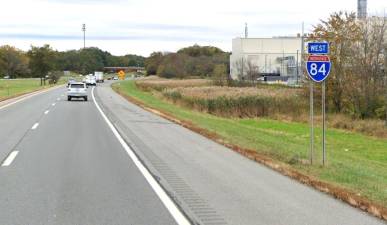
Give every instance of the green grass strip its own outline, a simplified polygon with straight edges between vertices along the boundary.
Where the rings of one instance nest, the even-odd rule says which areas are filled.
[[[387,207],[387,140],[336,129],[327,129],[327,156],[328,163],[326,167],[321,167],[321,128],[316,128],[315,147],[316,165],[311,166],[300,163],[290,163],[295,158],[305,161],[309,159],[309,128],[308,124],[292,122],[285,122],[263,118],[253,119],[237,119],[223,118],[177,106],[157,97],[151,93],[139,90],[133,81],[124,81],[113,85],[113,87],[153,108],[166,112],[181,120],[189,121],[196,126],[216,133],[228,142],[244,148],[253,149],[272,158],[289,164],[292,168],[322,180],[351,190],[358,194]]]

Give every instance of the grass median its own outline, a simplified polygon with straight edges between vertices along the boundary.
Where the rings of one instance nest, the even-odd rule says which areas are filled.
[[[335,129],[327,129],[327,166],[321,167],[321,130],[318,126],[315,131],[315,164],[312,166],[307,163],[309,158],[309,125],[304,123],[286,122],[262,118],[251,119],[225,118],[187,109],[173,104],[149,92],[142,91],[137,88],[134,81],[124,81],[113,85],[113,89],[138,101],[149,107],[169,114],[177,119],[190,122],[195,126],[215,133],[226,142],[247,149],[252,149],[258,153],[283,163],[292,168],[302,173],[333,185],[344,188],[381,206],[387,207],[387,139],[371,137],[356,133]]]
[[[35,91],[54,86],[49,84],[48,85],[48,81],[46,81],[46,85],[42,86],[40,84],[40,79],[32,78],[27,78],[23,79],[0,79],[0,101],[25,94]],[[63,84],[65,81],[65,79],[61,79],[58,83],[59,84]]]

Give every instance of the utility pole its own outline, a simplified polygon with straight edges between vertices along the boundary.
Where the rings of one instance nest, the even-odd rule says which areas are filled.
[[[83,37],[84,45],[84,50],[85,48],[85,36],[86,28],[86,24],[82,24]]]
[[[249,24],[245,23],[245,38],[248,38],[248,25]]]

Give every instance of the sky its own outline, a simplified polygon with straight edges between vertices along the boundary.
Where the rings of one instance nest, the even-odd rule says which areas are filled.
[[[8,44],[27,51],[31,45],[40,46],[47,44],[60,51],[83,48],[83,41],[82,24],[86,23],[86,46],[99,48],[110,52],[115,55],[136,54],[146,56],[155,51],[174,52],[181,48],[196,44],[216,46],[226,51],[231,51],[231,42],[234,37],[244,37],[244,25],[248,23],[250,37],[293,36],[301,32],[302,21],[305,25],[305,32],[309,32],[320,19],[327,19],[332,12],[343,11],[356,12],[357,0],[327,0],[323,1],[303,0],[236,0],[232,1],[224,0],[81,0],[1,0],[0,27],[0,45]],[[368,0],[368,13],[382,15],[387,8],[387,0]]]

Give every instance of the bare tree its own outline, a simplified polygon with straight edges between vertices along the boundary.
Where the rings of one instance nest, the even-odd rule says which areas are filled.
[[[245,61],[246,61],[243,57],[234,62],[234,68],[235,68],[238,80],[242,81],[243,79],[244,81],[246,70],[246,65]]]
[[[254,81],[258,78],[260,74],[259,71],[259,66],[258,66],[250,59],[246,60],[245,58],[241,58],[235,62],[234,63],[234,68],[235,68],[238,80],[242,80],[249,81],[253,82]]]
[[[252,82],[256,81],[259,76],[259,66],[258,66],[250,59],[251,60],[247,60],[246,67],[246,71],[247,79]]]

